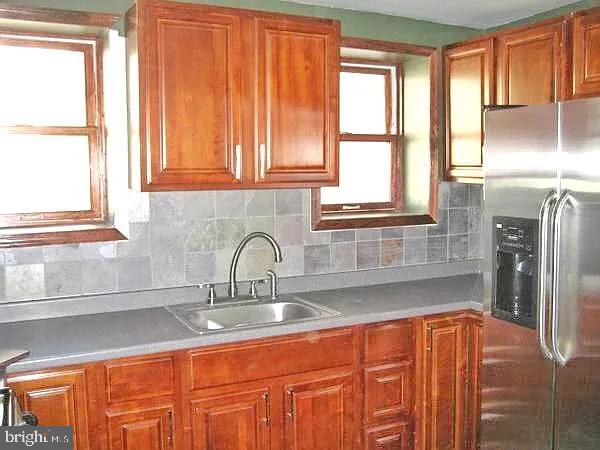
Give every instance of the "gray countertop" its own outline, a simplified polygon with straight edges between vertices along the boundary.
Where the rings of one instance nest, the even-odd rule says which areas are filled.
[[[371,286],[299,293],[296,297],[331,308],[339,312],[338,316],[281,325],[272,325],[199,335],[188,328],[162,307],[16,322],[0,324],[0,348],[17,348],[30,350],[30,356],[23,360],[10,366],[9,372],[32,370],[165,351],[211,345],[279,335],[433,314],[468,309],[481,310],[481,279],[479,275],[467,275]]]

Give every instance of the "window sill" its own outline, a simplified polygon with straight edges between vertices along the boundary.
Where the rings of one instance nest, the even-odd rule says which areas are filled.
[[[46,245],[71,244],[78,243],[125,240],[127,239],[117,228],[111,227],[79,228],[64,228],[57,230],[58,229],[39,228],[38,231],[9,229],[0,232],[0,248],[7,248],[24,247]]]
[[[312,223],[312,227],[313,231],[354,229],[405,226],[433,224],[437,223],[437,218],[429,214],[395,214],[379,215],[373,214],[355,215],[333,214],[328,217],[321,215],[317,218],[313,216]]]

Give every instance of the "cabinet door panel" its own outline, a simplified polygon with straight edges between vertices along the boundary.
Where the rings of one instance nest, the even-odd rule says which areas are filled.
[[[575,17],[573,21],[573,97],[578,98],[596,96],[600,96],[600,10],[595,10],[588,13],[585,12]]]
[[[564,37],[562,21],[547,25],[535,26],[526,30],[499,36],[498,41],[498,103],[510,105],[527,105],[551,103],[560,100],[563,64],[562,50]]]
[[[325,379],[316,379],[306,382],[286,386],[286,405],[285,441],[286,449],[293,450],[350,450],[352,446],[353,425],[352,378],[351,373],[340,377]]]
[[[482,172],[483,158],[482,152],[483,138],[483,106],[494,104],[493,39],[486,39],[473,43],[454,47],[445,51],[445,77],[447,144],[447,175],[449,179],[480,179],[484,176]]]
[[[194,450],[267,450],[269,446],[269,434],[270,420],[268,413],[269,392],[267,388],[248,392],[241,392],[191,401],[192,415],[192,438]]]
[[[365,368],[364,384],[365,394],[365,421],[372,422],[402,415],[409,415],[412,409],[412,397],[414,386],[412,375],[412,366],[409,361],[400,363]]]
[[[481,319],[474,319],[469,323],[468,360],[468,387],[469,389],[467,397],[468,401],[466,419],[466,449],[471,450],[479,449],[481,407],[481,367],[483,355],[483,324]]]
[[[306,21],[294,21],[259,19],[257,23],[257,50],[258,72],[257,76],[258,146],[256,154],[256,181],[264,183],[301,183],[305,185],[336,182],[337,176],[337,115],[339,72],[339,30],[337,24]]]
[[[40,426],[73,426],[74,450],[89,450],[87,391],[85,370],[81,369],[60,371],[11,377],[8,384],[15,389],[24,410],[32,411],[38,417]]]
[[[145,409],[119,414],[109,414],[107,419],[108,425],[108,441],[110,450],[166,450],[172,448],[173,440],[173,410],[169,407]]]
[[[431,450],[462,450],[464,445],[463,429],[464,425],[465,391],[465,383],[464,326],[461,322],[451,320],[426,323],[427,339],[427,347],[425,359],[425,386],[426,410],[424,419],[426,424],[426,449]]]
[[[409,450],[411,445],[410,436],[411,436],[409,423],[392,423],[385,425],[367,429],[365,438],[367,450]]]
[[[240,18],[232,14],[217,13],[195,6],[187,8],[150,8],[147,24],[154,30],[148,32],[148,60],[146,101],[150,120],[145,152],[148,181],[150,185],[167,187],[196,188],[213,184],[230,184],[240,181],[241,176],[236,146],[241,143],[241,81]]]

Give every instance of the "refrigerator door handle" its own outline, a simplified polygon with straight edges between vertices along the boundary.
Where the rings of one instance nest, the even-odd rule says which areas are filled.
[[[550,222],[550,214],[557,197],[556,191],[552,190],[547,195],[542,204],[539,215],[538,246],[539,251],[538,266],[538,284],[537,288],[538,308],[538,324],[537,328],[538,336],[538,344],[544,356],[548,359],[553,360],[553,354],[546,341],[547,331],[547,319],[546,315],[547,309],[547,278],[548,256],[548,250]]]
[[[559,289],[560,252],[560,245],[561,223],[564,209],[573,197],[569,191],[565,190],[560,196],[554,207],[553,218],[553,232],[552,243],[553,247],[552,270],[551,312],[551,346],[555,361],[564,367],[568,362],[568,358],[561,354],[558,343],[559,321],[558,313]]]

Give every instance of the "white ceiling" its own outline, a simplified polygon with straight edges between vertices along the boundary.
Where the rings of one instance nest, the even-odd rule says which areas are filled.
[[[562,6],[572,3],[576,0],[292,0],[299,3],[335,7],[354,10],[375,12],[392,15],[408,17],[436,22],[484,29],[496,26],[527,17]]]

